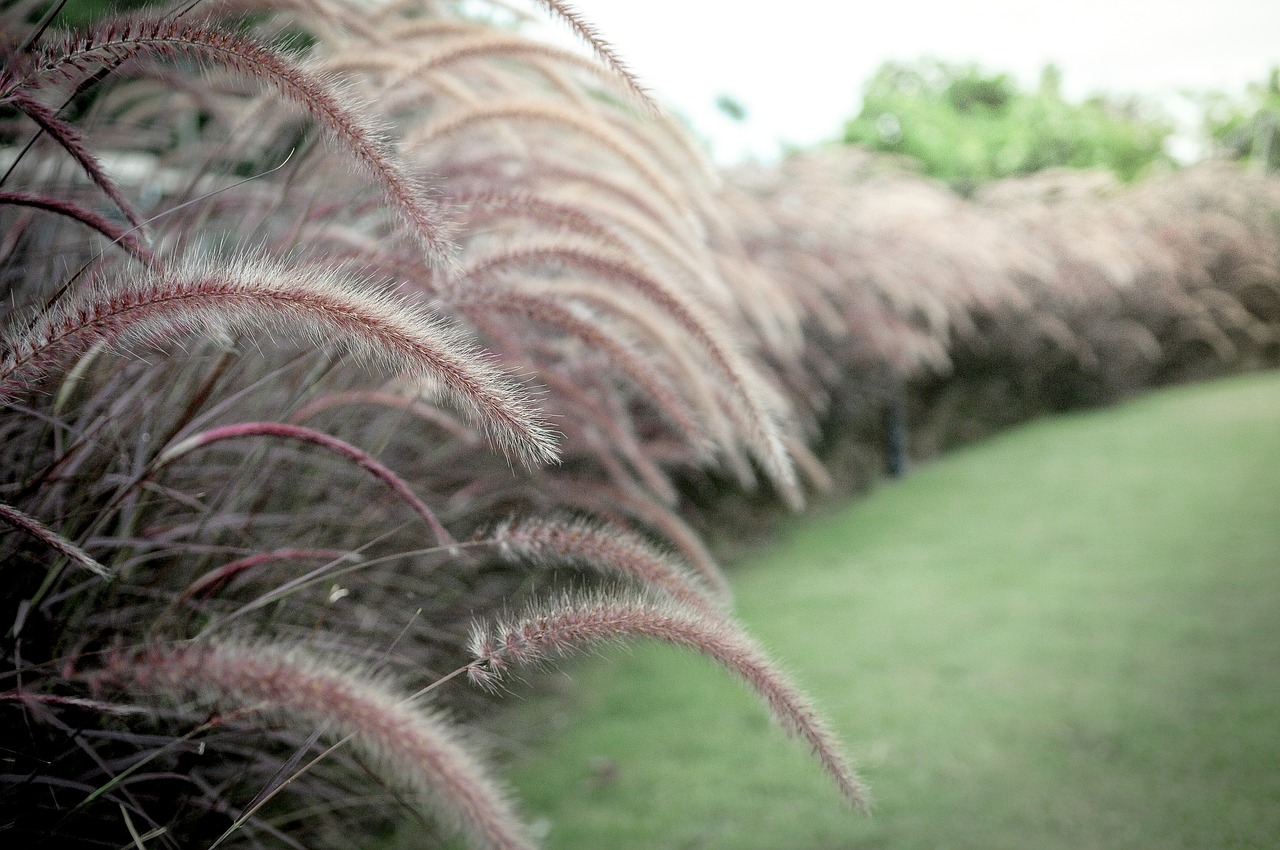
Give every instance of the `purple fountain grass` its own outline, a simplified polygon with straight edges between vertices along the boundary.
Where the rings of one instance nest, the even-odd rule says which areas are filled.
[[[661,114],[662,110],[658,107],[636,77],[623,62],[621,58],[594,26],[577,12],[571,5],[560,0],[536,0],[537,3],[545,8],[554,16],[566,22],[573,32],[594,51],[597,56],[634,95],[639,103],[647,107],[652,114]]]
[[[559,265],[635,291],[677,322],[709,356],[720,376],[728,382],[737,403],[731,407],[753,453],[786,499],[798,508],[803,502],[793,467],[782,441],[777,408],[766,399],[764,382],[751,368],[746,359],[737,349],[728,330],[700,305],[621,257],[615,256],[592,245],[562,239],[514,246],[468,263],[459,275],[459,284],[464,286],[469,279],[484,281],[492,274],[514,266]]]
[[[455,287],[445,299],[448,304],[467,312],[480,311],[508,313],[523,316],[555,328],[567,335],[579,339],[594,350],[605,354],[611,363],[635,383],[650,399],[658,412],[701,452],[709,442],[707,430],[697,419],[688,402],[662,374],[655,369],[652,361],[631,344],[620,330],[610,327],[605,319],[568,299],[554,297],[554,291],[545,293],[491,283],[487,285]]]
[[[20,191],[0,191],[0,205],[24,206],[49,212],[72,219],[97,232],[113,243],[117,243],[140,260],[154,266],[159,260],[135,228],[126,229],[102,215],[86,207],[59,197]]]
[[[203,0],[199,6],[183,5],[188,12],[197,9],[215,14],[220,18],[233,20],[269,12],[290,12],[297,15],[310,26],[323,28],[321,35],[325,39],[356,35],[367,44],[385,47],[391,42],[384,30],[388,22],[378,7],[365,4],[354,5],[342,0]],[[382,4],[394,8],[396,3]]]
[[[394,39],[397,44],[406,45],[413,44],[412,50],[416,50],[422,41],[461,36],[473,36],[491,31],[491,26],[483,21],[446,17],[398,17],[393,13],[397,10],[389,9],[390,13],[378,19],[384,33]],[[532,20],[532,15],[517,11],[512,7],[508,7],[508,12],[513,12],[524,20]]]
[[[735,623],[720,615],[711,616],[668,599],[657,603],[646,597],[609,596],[566,597],[550,603],[532,605],[521,617],[493,624],[479,624],[474,628],[469,646],[473,659],[467,670],[472,682],[485,687],[496,687],[511,668],[536,665],[577,652],[596,643],[623,642],[644,638],[679,646],[709,657],[738,676],[761,697],[785,732],[804,740],[845,797],[855,808],[867,809],[865,790],[842,754],[834,735],[806,698],[755,643]]]
[[[302,728],[315,725],[366,754],[384,782],[408,789],[447,822],[461,829],[474,847],[484,850],[532,850],[533,844],[506,795],[442,715],[415,706],[388,681],[357,670],[347,669],[295,647],[228,642],[168,646],[152,645],[136,652],[112,652],[102,669],[90,674],[90,680],[98,689],[111,684],[133,693],[152,694],[179,701],[193,698],[220,710],[263,714]]]
[[[617,241],[613,231],[588,210],[575,204],[541,196],[528,189],[509,187],[484,186],[461,193],[451,199],[460,210],[459,216],[471,230],[493,228],[496,222],[513,219],[525,219],[551,231],[567,231],[598,239],[611,244]]]
[[[714,598],[729,607],[732,600],[732,592],[724,572],[697,532],[686,523],[679,514],[636,485],[608,483],[560,474],[548,480],[543,487],[553,495],[554,501],[566,508],[585,512],[605,520],[616,526],[627,527],[635,522],[650,530],[675,550],[711,591]]]
[[[393,92],[407,86],[410,82],[430,75],[433,71],[466,61],[492,59],[549,59],[561,64],[591,71],[610,84],[618,80],[597,62],[569,51],[513,34],[485,31],[475,37],[451,40],[430,53],[429,57],[402,70],[387,82],[387,89]],[[657,106],[649,99],[646,104],[657,115]],[[628,95],[635,96],[634,88],[623,86]]]
[[[24,565],[0,605],[21,642],[0,671],[23,687],[0,695],[6,751],[33,766],[0,775],[0,790],[26,820],[17,832],[53,844],[56,830],[126,845],[113,794],[146,794],[127,806],[176,845],[204,846],[230,815],[243,827],[227,840],[250,846],[350,845],[355,824],[383,827],[400,815],[368,780],[370,773],[429,798],[442,784],[467,801],[443,802],[481,847],[528,847],[506,804],[454,775],[450,734],[368,670],[462,669],[491,685],[512,668],[609,640],[656,639],[707,655],[753,687],[785,729],[807,742],[846,797],[861,806],[862,789],[812,707],[726,614],[728,586],[700,533],[763,525],[776,500],[736,493],[766,477],[796,506],[804,488],[847,484],[885,456],[886,406],[909,411],[912,446],[934,447],[1037,412],[1076,403],[1090,381],[1131,389],[1184,374],[1280,363],[1280,242],[1275,237],[1280,182],[1219,171],[1175,176],[1158,188],[1100,193],[1066,179],[964,199],[855,151],[805,153],[721,183],[667,116],[642,114],[652,105],[591,26],[560,0],[535,5],[568,22],[601,61],[528,41],[462,14],[457,4],[339,0],[207,0],[71,31],[30,31],[23,2],[0,13],[22,51],[0,68],[0,96],[11,126],[41,129],[1,196],[4,299],[0,303],[0,547]],[[475,633],[475,656],[459,663],[464,623],[527,591],[529,562],[547,583],[592,570],[645,594],[572,598]],[[119,775],[200,725],[212,710],[226,736],[218,759],[157,758],[158,784]],[[231,623],[253,634],[308,635],[356,663],[260,643],[160,644]],[[280,749],[319,726],[358,752],[299,771]],[[186,342],[274,335],[300,345],[253,357]],[[223,240],[278,258],[190,259],[185,247]],[[332,477],[274,464],[280,451],[321,461]],[[100,794],[72,812],[43,784]],[[261,817],[235,800],[285,789]],[[154,243],[122,222],[140,218],[157,210]],[[119,684],[114,701],[88,700],[87,682]],[[333,349],[386,373],[373,378],[328,354]],[[144,692],[170,703],[147,718],[136,712]],[[153,363],[109,354],[160,345]],[[244,463],[262,455],[274,461],[265,476]],[[278,48],[296,33],[305,53]],[[98,675],[74,669],[104,656]],[[97,253],[106,238],[127,252]]]
[[[616,287],[606,288],[589,279],[558,277],[546,286],[568,303],[578,303],[612,321],[621,322],[631,336],[653,351],[652,364],[666,379],[681,387],[683,396],[693,408],[697,420],[710,440],[709,444],[685,444],[684,462],[696,467],[707,466],[718,457],[732,470],[745,490],[753,488],[758,481],[744,454],[739,418],[733,409],[736,401],[717,370],[709,368],[703,352],[690,346],[690,336],[676,318],[653,308],[652,303],[635,294]]]
[[[554,195],[567,194],[573,202],[598,204],[608,210],[628,210],[633,217],[638,216],[651,222],[655,231],[693,251],[705,250],[703,224],[683,206],[673,209],[653,187],[634,179],[634,174],[601,165],[595,156],[584,156],[574,150],[558,151],[548,147],[530,151],[523,171],[528,173],[528,181],[534,184],[530,190]],[[480,181],[483,186],[506,186],[511,182],[509,158],[490,154],[479,157],[459,155],[446,174],[448,179],[470,185]],[[582,189],[590,193],[583,198]]]
[[[42,523],[12,506],[0,503],[0,520],[26,533],[75,564],[105,578],[111,573],[103,565],[86,553],[83,549],[52,530]]]
[[[514,520],[502,524],[483,538],[495,543],[500,553],[509,561],[534,563],[553,567],[559,564],[583,566],[609,574],[624,576],[638,582],[641,586],[657,590],[694,610],[711,615],[723,613],[724,597],[715,597],[716,589],[708,587],[701,578],[674,557],[633,532],[586,519],[551,518]]]
[[[464,187],[457,201],[466,207],[465,215],[479,234],[465,245],[470,263],[482,262],[514,247],[534,249],[546,246],[587,253],[629,264],[632,268],[666,284],[670,289],[686,293],[732,313],[735,309],[736,294],[717,271],[717,258],[709,247],[690,237],[687,225],[693,213],[667,216],[646,203],[645,195],[612,183],[590,182],[576,188],[572,186],[577,172],[563,174],[563,179],[541,180],[542,164],[538,164],[515,187],[494,188],[500,178],[481,173],[453,178]]]
[[[43,105],[28,92],[21,89],[14,89],[0,94],[0,105],[9,103],[26,115],[76,161],[93,183],[101,189],[135,228],[143,228],[144,218],[126,197],[114,180],[106,173],[98,159],[90,150],[80,132],[70,124],[60,118],[54,110]]]
[[[223,441],[253,437],[268,437],[293,440],[319,446],[353,462],[383,482],[418,513],[432,531],[439,545],[446,547],[455,542],[433,512],[413,491],[409,484],[383,464],[359,448],[333,436],[300,425],[272,422],[251,422],[223,426],[199,433],[166,448],[155,460],[155,468],[172,463],[194,451]]]
[[[208,258],[185,262],[171,269],[156,270],[135,279],[97,285],[67,298],[38,317],[26,331],[11,332],[0,367],[0,400],[14,397],[22,384],[48,371],[58,359],[81,355],[100,343],[115,346],[200,334],[228,339],[238,332],[277,331],[326,345],[339,341],[361,358],[385,368],[439,383],[466,413],[476,419],[503,450],[532,466],[556,460],[555,437],[522,391],[448,325],[407,302],[322,266],[287,266],[268,260],[240,257],[222,265]]]
[[[519,190],[486,187],[472,190],[458,197],[457,202],[465,211],[465,218],[472,228],[496,229],[501,221],[512,237],[523,235],[529,229],[525,221],[550,234],[571,233],[607,250],[632,257],[639,264],[653,269],[670,267],[674,276],[687,279],[691,285],[722,295],[726,294],[724,283],[716,279],[715,260],[706,246],[683,238],[686,234],[670,232],[670,223],[660,226],[641,210],[629,206],[621,199],[611,199],[600,192],[578,197],[557,197],[553,187]]]
[[[458,109],[407,135],[404,144],[407,150],[412,151],[458,136],[475,125],[497,122],[547,126],[591,141],[594,151],[607,152],[642,180],[646,186],[665,201],[672,210],[684,214],[690,205],[688,195],[661,170],[642,147],[600,117],[592,115],[583,115],[581,110],[527,98],[514,98],[495,102],[482,100],[471,106]]]
[[[574,443],[619,482],[633,482],[638,478],[644,487],[668,504],[675,504],[679,497],[669,475],[647,449],[638,433],[636,417],[627,409],[623,398],[610,391],[607,385],[594,393],[590,387],[599,383],[600,376],[584,370],[571,374],[550,368],[541,374],[549,390],[555,397],[549,404],[558,403],[567,445]],[[626,472],[622,462],[635,473]]]
[[[174,605],[180,605],[188,600],[214,593],[237,576],[262,565],[287,561],[321,560],[326,561],[339,561],[345,558],[358,558],[355,554],[342,550],[281,549],[268,552],[261,552],[234,560],[204,574],[189,584],[175,599]]]
[[[40,58],[20,82],[37,85],[41,79],[78,79],[105,67],[113,67],[145,57],[162,58],[188,57],[213,64],[269,86],[287,101],[298,106],[353,156],[363,171],[383,190],[384,198],[399,215],[399,220],[419,240],[429,260],[452,267],[456,247],[450,238],[454,226],[426,188],[401,165],[367,108],[342,91],[333,81],[284,53],[244,33],[204,21],[190,21],[179,18],[120,18],[104,22],[87,32],[74,32],[39,45]]]

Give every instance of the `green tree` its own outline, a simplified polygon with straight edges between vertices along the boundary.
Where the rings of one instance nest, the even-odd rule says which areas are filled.
[[[1009,74],[988,74],[972,64],[959,65],[927,59],[913,64],[889,63],[881,67],[866,87],[861,111],[845,125],[843,142],[904,154],[919,160],[925,173],[948,181],[961,189],[996,178],[1029,173],[1055,166],[1110,169],[1123,179],[1134,180],[1158,164],[1172,164],[1163,147],[1173,126],[1140,101],[1096,96],[1079,103],[1068,102],[1061,93],[1061,74],[1053,65],[1045,68],[1035,91],[1021,91]]]

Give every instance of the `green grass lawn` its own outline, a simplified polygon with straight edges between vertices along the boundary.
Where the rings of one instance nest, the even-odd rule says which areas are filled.
[[[1271,373],[1154,394],[1120,409],[1041,421],[947,457],[849,507],[796,520],[776,545],[733,571],[739,616],[826,710],[874,793],[873,814],[864,818],[847,809],[802,748],[772,727],[764,709],[713,662],[649,644],[565,667],[542,692],[515,707],[507,722],[513,739],[534,741],[508,769],[527,816],[545,830],[547,850],[934,848],[1280,848],[1280,377]]]

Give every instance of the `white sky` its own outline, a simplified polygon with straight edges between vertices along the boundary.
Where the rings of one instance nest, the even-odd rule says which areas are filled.
[[[1247,82],[1262,80],[1273,65],[1280,64],[1280,0],[905,0],[781,0],[776,6],[720,0],[576,0],[576,9],[599,30],[658,99],[692,122],[697,132],[711,141],[715,158],[727,163],[749,156],[771,159],[785,142],[807,145],[838,136],[843,120],[855,114],[866,79],[886,60],[911,61],[928,55],[949,61],[978,61],[986,70],[1010,72],[1029,86],[1046,63],[1055,62],[1064,72],[1064,91],[1072,98],[1098,91],[1161,96],[1167,101],[1181,89],[1241,91]],[[729,94],[747,108],[747,121],[736,125],[715,108],[716,97]],[[550,24],[564,35],[563,24]]]

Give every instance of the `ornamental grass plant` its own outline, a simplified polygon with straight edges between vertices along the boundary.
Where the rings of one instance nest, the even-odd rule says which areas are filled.
[[[247,3],[173,4],[63,29],[56,3],[5,6],[3,260],[1,552],[8,575],[3,706],[7,763],[0,786],[5,834],[27,844],[347,846],[354,828],[372,835],[413,811],[427,832],[457,826],[474,847],[533,847],[517,811],[459,727],[485,700],[457,674],[479,669],[464,648],[469,628],[524,595],[604,571],[623,598],[643,587],[734,635],[719,567],[676,510],[681,469],[705,469],[803,501],[787,445],[797,442],[789,404],[755,356],[745,292],[724,277],[725,258],[741,251],[719,215],[707,166],[583,20],[558,2],[544,5],[583,36],[601,61],[551,48],[443,4]]]
[[[564,4],[231,0],[148,4],[134,13],[70,22],[62,3],[16,0],[0,9],[0,562],[4,566],[0,834],[25,846],[344,846],[414,817],[426,844],[455,828],[476,848],[536,845],[467,731],[492,698],[467,682],[492,683],[517,666],[603,640],[653,638],[703,653],[747,682],[857,807],[865,798],[822,718],[732,618],[729,586],[712,552],[730,511],[747,524],[841,482],[867,479],[874,464],[824,466],[844,445],[871,459],[883,452],[882,411],[907,398],[919,452],[1044,409],[1105,399],[1153,383],[1275,362],[1276,184],[1233,172],[1190,172],[1161,184],[1058,203],[1033,187],[970,202],[861,154],[801,156],[766,174],[719,176],[584,18]],[[584,52],[552,48],[521,33],[529,15],[553,15],[583,38]],[[1149,367],[1143,373],[1109,370],[1108,343]]]

